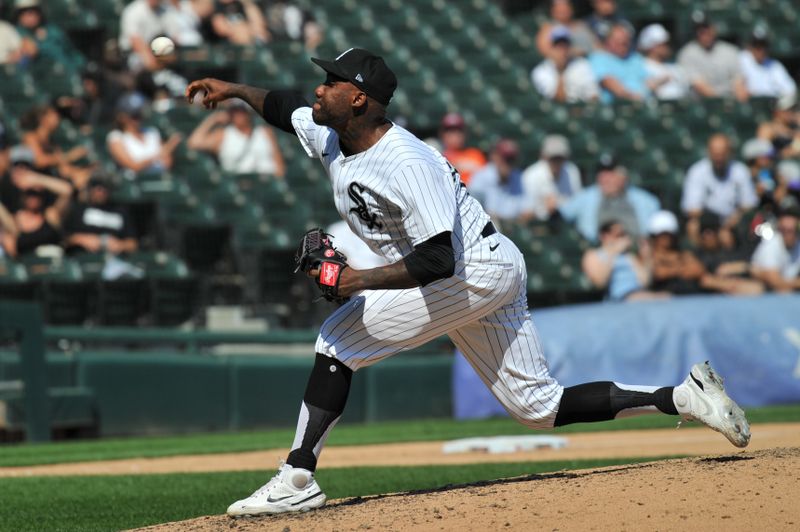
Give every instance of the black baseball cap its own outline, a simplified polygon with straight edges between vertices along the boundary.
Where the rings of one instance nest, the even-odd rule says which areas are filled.
[[[605,152],[600,154],[598,158],[597,167],[597,172],[607,170],[611,170],[616,168],[619,166],[619,162],[614,154],[609,152]]]
[[[388,105],[397,86],[397,78],[381,57],[377,56],[366,50],[357,48],[350,48],[331,61],[314,58],[310,60],[329,73],[349,81],[368,95],[384,105]]]

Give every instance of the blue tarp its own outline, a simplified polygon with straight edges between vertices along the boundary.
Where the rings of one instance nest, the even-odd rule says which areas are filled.
[[[532,311],[532,317],[538,329],[551,373],[565,386],[596,380],[611,380],[627,384],[672,385],[681,383],[694,363],[708,360],[725,380],[726,391],[741,404],[749,406],[800,402],[800,294],[752,297],[700,296],[675,298],[667,301],[624,303],[598,303]],[[487,417],[505,412],[459,354],[454,365],[454,411],[457,418]]]

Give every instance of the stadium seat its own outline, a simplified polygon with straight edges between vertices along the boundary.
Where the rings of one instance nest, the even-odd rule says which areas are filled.
[[[20,262],[24,264],[29,278],[36,284],[37,298],[43,301],[43,310],[47,323],[55,325],[75,325],[82,324],[89,315],[89,307],[87,295],[88,284],[83,278],[80,266],[77,262],[69,258],[61,258],[41,257],[33,255],[20,257]]]

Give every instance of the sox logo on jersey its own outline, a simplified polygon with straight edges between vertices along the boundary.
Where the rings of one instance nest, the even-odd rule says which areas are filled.
[[[348,188],[348,194],[351,200],[358,205],[357,207],[351,208],[349,212],[355,212],[367,225],[368,229],[372,230],[374,228],[381,229],[383,228],[383,224],[377,220],[377,214],[373,213],[370,213],[366,202],[361,195],[366,188],[357,182],[352,182]]]

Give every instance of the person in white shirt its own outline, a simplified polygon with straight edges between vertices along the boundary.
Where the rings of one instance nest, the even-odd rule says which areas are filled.
[[[748,168],[744,163],[731,159],[731,143],[725,134],[713,134],[707,144],[708,157],[702,159],[691,166],[687,172],[683,187],[681,207],[688,218],[686,227],[689,238],[694,243],[699,242],[699,219],[704,211],[709,211],[719,216],[723,229],[729,230],[737,225],[743,213],[755,207],[759,200]]]
[[[468,186],[469,193],[480,202],[486,212],[499,223],[504,220],[525,220],[532,216],[531,207],[525,194],[522,183],[522,172],[518,165],[520,153],[518,145],[515,141],[508,139],[500,139],[496,144],[490,154],[490,162],[480,170],[473,175]]]
[[[739,53],[740,66],[749,96],[764,97],[778,97],[794,95],[797,91],[797,87],[795,82],[780,62],[769,56],[769,41],[766,29],[758,25],[753,31],[748,48]]]
[[[763,281],[771,290],[779,292],[787,292],[800,289],[800,234],[799,236],[800,211],[795,208],[784,210],[779,214],[775,231],[765,236],[754,252],[751,263],[753,276]]]
[[[683,46],[677,55],[677,62],[685,71],[693,90],[701,97],[728,97],[733,96],[742,102],[747,99],[747,90],[742,77],[738,58],[739,50],[736,46],[718,39],[715,27],[705,14],[701,12],[695,12],[692,16],[695,27],[695,39]]]
[[[162,0],[134,0],[123,9],[120,19],[119,47],[122,52],[128,55],[128,67],[132,70],[137,72],[143,69],[154,70],[158,63],[150,48],[149,43],[156,37],[165,33],[163,17],[164,9]]]
[[[569,160],[570,154],[570,147],[567,139],[561,135],[547,135],[543,141],[539,160],[525,169],[522,176],[523,188],[536,219],[546,220],[556,211],[561,203],[572,196],[582,188],[580,172],[577,166]]]
[[[645,57],[645,67],[648,76],[645,82],[658,100],[675,100],[685,98],[689,92],[688,80],[682,68],[676,64],[667,62],[672,54],[669,44],[670,36],[666,29],[660,24],[652,24],[645,27],[639,35],[638,48]]]
[[[157,172],[168,170],[173,165],[173,152],[182,139],[180,134],[173,134],[166,142],[162,141],[161,135],[157,129],[149,127],[142,127],[142,115],[144,104],[144,98],[136,93],[131,93],[123,96],[120,100],[115,121],[117,126],[107,135],[107,145],[109,153],[128,178],[132,178],[139,172]]]
[[[282,178],[285,174],[285,165],[274,134],[271,129],[264,126],[254,126],[251,114],[243,102],[236,101],[225,110],[209,115],[192,133],[187,142],[188,148],[213,153],[219,159],[220,165],[225,172],[237,174],[250,173],[270,174]]]
[[[196,47],[202,45],[204,40],[199,30],[202,18],[209,16],[213,11],[213,2],[200,2],[189,0],[168,0],[164,5],[164,12],[161,18],[166,35],[172,39],[178,46]],[[205,9],[205,12],[199,12],[198,9]]]
[[[572,37],[570,32],[565,26],[556,26],[550,33],[551,45],[549,57],[534,68],[531,74],[533,84],[539,93],[547,98],[560,102],[594,101],[598,98],[599,92],[597,81],[587,60],[581,57],[572,57],[571,42]]]

